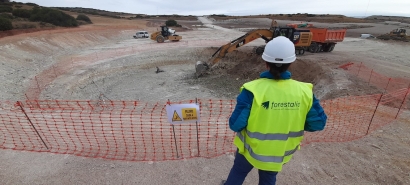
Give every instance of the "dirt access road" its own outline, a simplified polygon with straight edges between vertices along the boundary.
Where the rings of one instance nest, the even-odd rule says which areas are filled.
[[[227,70],[221,70],[224,74],[217,74],[200,79],[193,79],[194,65],[197,60],[205,60],[209,58],[209,46],[217,47],[245,33],[237,31],[223,31],[214,27],[202,28],[179,33],[183,38],[183,42],[158,44],[147,39],[131,39],[136,29],[146,29],[152,32],[158,28],[147,27],[145,22],[132,22],[114,23],[107,20],[92,21],[97,25],[79,29],[41,32],[4,38],[0,44],[0,80],[2,100],[23,100],[35,76],[45,75],[46,69],[65,69],[61,75],[50,75],[50,81],[38,96],[42,99],[98,99],[101,93],[111,100],[130,100],[153,101],[168,99],[176,100],[194,98],[218,98],[231,99],[235,98],[242,83],[250,80],[261,71],[255,71],[246,76]],[[133,162],[83,158],[70,155],[61,155],[4,150],[0,150],[0,184],[175,184],[217,184],[226,177],[234,159],[232,153],[211,159],[197,159],[163,162]],[[405,113],[402,118],[360,140],[342,143],[317,143],[304,146],[278,176],[278,184],[410,184],[410,129],[409,114]],[[308,53],[300,57],[316,86],[315,93],[321,98],[330,98],[359,93],[356,89],[365,89],[359,82],[337,66],[350,62],[362,62],[374,68],[380,73],[390,76],[409,77],[410,63],[409,45],[402,43],[346,38],[345,42],[338,44],[333,53],[313,54]],[[250,185],[256,184],[258,176],[254,169],[244,183]],[[166,72],[155,73],[157,65]],[[240,52],[249,52],[252,47],[244,47]],[[322,69],[308,67],[322,65]],[[252,45],[258,45],[264,41],[257,41]],[[109,30],[104,27],[114,25]],[[320,75],[323,79],[314,79]],[[229,65],[221,62],[220,66]],[[127,27],[130,24],[139,26]]]

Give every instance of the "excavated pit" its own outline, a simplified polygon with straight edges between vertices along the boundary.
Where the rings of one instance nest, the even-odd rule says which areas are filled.
[[[72,32],[54,36],[49,34],[44,39],[29,35],[24,42],[11,42],[6,45],[7,38],[2,40],[1,71],[2,99],[7,100],[22,100],[29,84],[37,85],[32,79],[43,72],[52,71],[45,77],[54,78],[41,93],[40,99],[81,100],[94,100],[100,98],[115,100],[140,100],[144,103],[167,99],[174,100],[185,100],[193,98],[225,98],[234,99],[239,92],[239,88],[243,83],[258,77],[259,73],[264,70],[264,64],[255,56],[251,56],[247,48],[227,55],[207,76],[197,79],[193,76],[196,60],[206,61],[217,48],[204,48],[208,46],[221,46],[228,38],[238,38],[230,33],[208,30],[189,32],[190,38],[184,37],[187,42],[176,49],[169,49],[170,44],[159,44],[146,40],[136,40],[129,38],[134,32],[125,32],[117,38],[99,37],[93,32],[85,35]],[[319,182],[322,184],[343,183],[347,184],[384,182],[388,184],[406,183],[407,172],[410,165],[406,165],[408,145],[408,119],[408,111],[403,111],[403,117],[395,123],[382,128],[360,140],[342,143],[318,143],[307,145],[296,155],[295,161],[282,172],[283,179],[281,183],[299,184]],[[344,42],[340,43],[333,53],[305,54],[292,67],[293,77],[299,80],[315,83],[315,94],[323,100],[343,96],[370,94],[380,91],[337,67],[348,62],[362,63],[389,76],[394,76],[399,72],[408,73],[408,46],[381,43],[377,41],[347,38]],[[151,182],[153,178],[157,184],[165,184],[174,178],[175,182],[181,183],[180,178],[191,184],[220,182],[221,174],[226,173],[225,167],[231,165],[234,156],[226,155],[213,159],[194,159],[183,162],[157,162],[126,164],[132,173],[141,168],[148,176],[141,177],[124,173],[123,177],[132,176],[130,182]],[[30,167],[39,164],[50,165],[40,168],[66,174],[71,171],[81,173],[88,170],[88,166],[84,166],[84,161],[98,167],[97,172],[109,170],[115,174],[113,170],[124,169],[121,162],[98,160],[89,160],[66,155],[63,160],[57,155],[22,153],[2,151],[7,171],[4,179],[10,181],[40,182],[38,176]],[[183,173],[181,177],[171,173],[161,179],[154,175],[159,169],[165,172],[179,167],[193,173]],[[51,66],[61,69],[71,69],[61,75],[55,75]],[[83,181],[98,180],[98,172],[97,177],[76,175]],[[257,173],[251,174],[247,182],[255,182],[258,178]],[[69,178],[56,178],[56,182],[74,182]],[[219,41],[200,42],[196,39],[212,38]],[[338,127],[347,133],[352,131],[355,127]],[[123,179],[108,176],[114,183]],[[198,166],[201,162],[203,169],[198,177]],[[65,165],[55,165],[55,161],[66,162]],[[155,73],[157,66],[165,72]],[[308,169],[316,169],[314,176]],[[59,45],[69,42],[70,47]],[[110,59],[102,59],[103,53]],[[22,178],[19,174],[31,174]],[[372,164],[379,164],[371,170]],[[45,85],[44,81],[40,81],[40,86]],[[361,117],[359,112],[355,120]],[[56,44],[47,45],[51,41]],[[100,179],[102,183],[108,179]],[[51,176],[45,176],[46,181]],[[71,67],[72,56],[74,60]]]
[[[251,53],[252,47],[245,47],[228,54],[222,60],[212,67],[205,76],[196,79],[195,72],[195,61],[207,61],[217,48],[205,47],[207,48],[186,48],[170,49],[159,51],[151,51],[123,57],[91,65],[86,68],[78,69],[72,71],[55,79],[41,94],[41,99],[84,100],[94,100],[103,98],[110,100],[139,100],[143,101],[182,100],[201,98],[205,99],[210,98],[235,99],[242,84],[258,78],[260,73],[266,70],[265,64],[261,57]],[[314,84],[315,96],[321,99],[331,99],[339,97],[380,93],[382,91],[349,74],[336,66],[324,61],[311,61],[301,56],[290,68],[293,79]]]
[[[199,30],[190,32],[188,37],[177,43],[167,43],[159,44],[147,39],[131,39],[127,37],[134,32],[127,31],[119,33],[112,38],[103,34],[116,35],[112,33],[84,34],[83,32],[77,33],[66,33],[43,38],[44,36],[31,37],[23,42],[12,42],[2,47],[4,51],[2,60],[5,67],[2,83],[4,87],[3,98],[7,100],[35,99],[60,100],[98,100],[102,97],[111,100],[136,100],[153,102],[161,100],[184,100],[198,98],[212,98],[235,99],[242,84],[257,78],[261,72],[265,70],[265,65],[260,56],[252,55],[253,45],[264,44],[263,39],[261,43],[257,40],[230,53],[213,67],[209,74],[199,78],[194,77],[196,61],[208,61],[212,55],[218,48],[209,46],[220,46],[226,42],[221,38],[234,37],[231,32],[222,34],[218,31],[203,31]],[[299,58],[290,68],[294,79],[315,84],[314,91],[316,96],[321,99],[331,99],[343,96],[349,96],[371,94],[383,92],[378,89],[349,74],[339,66],[351,61],[344,53],[351,47],[363,48],[362,44],[368,44],[366,40],[348,40],[345,45],[340,44],[337,51],[328,55],[324,53],[307,53]],[[203,40],[195,38],[207,38],[211,33],[219,39]],[[57,42],[66,44],[60,48],[53,47]],[[41,87],[38,94],[31,96],[37,87]],[[384,43],[378,43],[373,47],[385,47]],[[376,59],[381,57],[378,53],[374,53]],[[164,72],[156,73],[157,67]],[[78,39],[64,39],[72,36]],[[375,61],[367,56],[366,60]],[[11,64],[4,61],[13,61]],[[81,46],[82,41],[87,41]]]

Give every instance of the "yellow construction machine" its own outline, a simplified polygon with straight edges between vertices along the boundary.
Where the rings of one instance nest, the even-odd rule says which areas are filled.
[[[209,68],[215,64],[227,54],[237,49],[242,46],[247,44],[259,38],[264,39],[266,43],[276,37],[280,36],[284,36],[290,39],[295,45],[295,53],[302,56],[311,44],[312,40],[312,33],[308,30],[297,30],[291,27],[277,27],[276,21],[272,21],[272,27],[269,29],[259,29],[253,30],[238,38],[220,47],[212,56],[208,62],[197,61],[196,66],[196,73],[197,77],[202,76]],[[259,55],[263,53],[265,46],[259,46],[254,49],[254,52]]]
[[[406,31],[406,29],[400,28],[392,30],[389,34],[390,34],[390,36],[406,37],[408,37]]]
[[[391,40],[396,40],[400,41],[409,42],[410,40],[410,36],[406,34],[406,29],[400,28],[396,28],[398,29],[395,29],[386,34],[381,35],[376,38],[380,39],[387,40],[393,39]]]
[[[150,40],[158,41],[156,42],[161,43],[165,42],[165,40],[168,40],[176,42],[182,39],[182,36],[180,36],[175,34],[175,30],[171,30],[173,29],[166,27],[168,26],[161,26],[161,31],[157,31],[157,32],[151,34],[150,38],[152,39]]]

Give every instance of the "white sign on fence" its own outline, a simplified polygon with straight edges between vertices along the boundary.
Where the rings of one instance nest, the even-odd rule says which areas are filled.
[[[175,124],[191,122],[200,122],[200,112],[199,105],[195,104],[172,104],[166,106],[167,116],[168,120],[171,124]]]

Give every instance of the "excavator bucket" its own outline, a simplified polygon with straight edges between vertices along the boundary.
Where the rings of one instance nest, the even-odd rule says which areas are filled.
[[[209,70],[210,67],[209,66],[206,62],[198,61],[197,62],[195,67],[196,71],[196,76],[199,77],[205,74],[206,71]]]

